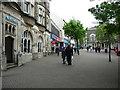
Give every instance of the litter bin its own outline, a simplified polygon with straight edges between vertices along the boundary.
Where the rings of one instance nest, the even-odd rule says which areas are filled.
[[[107,49],[105,49],[105,53],[107,53]]]

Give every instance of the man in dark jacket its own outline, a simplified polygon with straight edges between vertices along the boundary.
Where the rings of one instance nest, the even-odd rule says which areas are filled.
[[[73,50],[70,46],[69,44],[67,48],[66,47],[65,53],[67,57],[67,59],[68,65],[72,65],[71,60],[72,55],[73,57]]]
[[[63,64],[67,63],[65,61],[66,54],[65,56],[65,48],[64,46],[62,50],[62,54]]]

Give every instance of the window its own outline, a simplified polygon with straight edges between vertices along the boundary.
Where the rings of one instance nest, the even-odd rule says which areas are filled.
[[[11,34],[11,30],[12,26],[10,24],[9,26],[9,31]]]
[[[90,41],[94,42],[95,40],[95,34],[91,34],[90,37]]]
[[[39,36],[38,43],[38,52],[42,52],[42,40]]]
[[[5,24],[5,31],[8,32],[8,24]]]
[[[24,4],[24,11],[28,13],[29,11],[29,4],[30,3],[26,2]]]
[[[13,35],[15,31],[15,26],[13,26],[12,31]]]
[[[42,10],[43,9],[39,8],[39,14],[42,14]]]
[[[42,16],[40,15],[39,14],[38,21],[41,25],[42,23]]]
[[[32,48],[31,44],[31,40],[32,42],[30,34],[28,31],[25,31],[22,36],[21,47],[21,52],[28,53],[32,52],[31,51],[31,46]]]

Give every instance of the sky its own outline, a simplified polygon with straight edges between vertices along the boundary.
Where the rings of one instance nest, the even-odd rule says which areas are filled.
[[[90,0],[52,0],[50,3],[50,10],[51,14],[54,14],[60,17],[66,21],[67,22],[69,22],[70,19],[75,19],[81,21],[81,22],[86,29],[88,27],[89,28],[93,27],[97,25],[97,21],[91,13],[89,12],[88,11],[89,8],[96,6],[96,5],[101,3],[102,2],[106,0],[97,0],[90,2]]]

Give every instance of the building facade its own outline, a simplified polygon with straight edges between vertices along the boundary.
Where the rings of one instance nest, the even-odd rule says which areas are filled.
[[[60,47],[60,29],[52,19],[51,20],[51,46],[52,52],[56,52],[55,51],[57,47]]]
[[[96,28],[94,27],[92,27],[88,29],[87,34],[87,41],[86,46],[94,46],[95,48],[96,44]]]
[[[0,2],[0,45],[1,59],[2,66],[1,67],[2,69],[6,69],[12,66],[19,66],[26,63],[26,62],[30,62],[31,60],[35,60],[42,57],[43,56],[45,51],[48,51],[49,51],[50,46],[45,46],[51,44],[45,42],[51,41],[50,40],[50,32],[49,34],[50,29],[49,24],[50,26],[49,18],[50,18],[47,13],[48,11],[48,9],[46,7],[46,3],[50,4],[48,3],[50,2],[41,2],[38,0],[30,0],[32,1],[26,0],[21,0],[21,2],[17,2],[18,1],[14,2]],[[49,35],[49,39],[46,40],[46,35]],[[45,47],[47,47],[47,49],[45,50]]]

